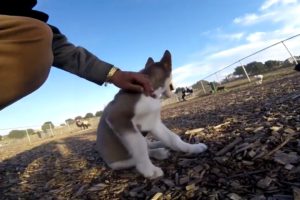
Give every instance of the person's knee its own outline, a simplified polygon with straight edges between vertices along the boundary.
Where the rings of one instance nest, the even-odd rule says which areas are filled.
[[[35,58],[47,63],[51,65],[53,61],[52,46],[53,33],[49,26],[45,23],[41,21],[33,19],[30,23],[25,24],[26,28],[30,29],[30,30],[27,35],[27,38],[31,44],[29,44],[30,51],[32,51],[37,55],[43,56],[41,58],[37,57],[35,57]]]
[[[10,34],[7,33],[0,44],[0,64],[0,77],[2,81],[0,83],[0,90],[6,93],[0,97],[0,109],[1,109],[34,91],[40,87],[47,79],[53,61],[52,44],[52,31],[48,25],[40,21],[29,18],[23,18],[19,17],[14,19],[7,19],[7,26],[3,26],[3,31],[9,30]],[[17,42],[11,42],[13,41],[19,41]]]
[[[52,42],[53,34],[51,29],[47,24],[43,22],[38,20],[34,20],[33,23],[30,24],[31,28],[31,33],[34,38],[38,37],[41,41],[41,42],[52,46]]]

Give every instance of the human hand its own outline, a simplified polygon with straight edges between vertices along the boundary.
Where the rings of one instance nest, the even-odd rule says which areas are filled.
[[[113,83],[116,86],[122,89],[131,91],[135,92],[139,92],[143,93],[147,96],[153,96],[153,89],[149,79],[147,75],[141,73],[135,72],[128,72],[119,70],[117,71],[116,71],[112,77],[111,77],[109,82]]]

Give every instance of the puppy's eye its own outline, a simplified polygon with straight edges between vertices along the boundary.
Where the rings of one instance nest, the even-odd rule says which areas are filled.
[[[173,85],[174,84],[170,83],[169,87],[172,92],[174,89]]]

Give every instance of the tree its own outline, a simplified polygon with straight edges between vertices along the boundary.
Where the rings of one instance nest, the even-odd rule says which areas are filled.
[[[295,63],[293,58],[291,57],[289,58],[284,61],[283,62],[282,67],[290,67],[295,66]],[[299,64],[300,58],[299,56],[298,56],[294,56],[294,57],[298,62]]]
[[[19,139],[24,137],[28,134],[27,133],[30,135],[33,135],[37,133],[32,129],[27,129],[27,131],[25,130],[13,130],[9,132],[8,137],[10,138]]]
[[[103,113],[103,111],[97,111],[95,114],[96,117],[101,117]]]
[[[80,119],[80,120],[83,119],[81,116],[77,116],[76,118],[75,116],[75,120]]]
[[[203,83],[204,90],[205,89],[207,91],[211,90],[210,89],[209,82],[205,80],[201,80],[192,85],[192,88],[196,90],[201,90],[202,91],[203,90],[202,85]],[[201,85],[201,81],[202,83]]]
[[[267,71],[267,69],[265,65],[263,63],[254,61],[254,62],[249,63],[245,66],[244,67],[248,74],[250,75],[254,75],[262,73]],[[237,68],[236,66],[234,73],[232,74],[237,75],[243,75],[244,77],[245,73],[242,66],[238,66]]]
[[[204,92],[203,89],[204,87],[205,93],[206,93],[210,91],[212,91],[213,88],[211,87],[216,87],[222,83],[219,83],[215,81],[210,82],[205,80],[202,80],[202,84],[201,85],[201,81],[199,81],[191,87],[194,89],[198,88],[197,89]]]
[[[74,123],[75,121],[73,119],[69,118],[70,119],[65,120],[66,124],[69,124],[70,125]]]
[[[0,141],[3,140],[3,136],[0,135]]]
[[[46,122],[42,125],[41,129],[44,130],[42,131],[46,133],[49,128],[50,130],[50,126],[53,130],[54,126],[53,123],[50,121]]]
[[[250,62],[252,63],[247,64],[245,68],[248,74],[254,75],[262,73],[267,71],[267,69],[263,63],[254,61],[255,62]]]
[[[239,66],[235,68],[235,70],[233,74],[236,75],[244,75],[244,71],[242,67],[243,66]]]
[[[33,135],[37,133],[32,129],[27,129],[27,131],[29,135]]]
[[[94,117],[95,116],[91,113],[87,113],[84,118],[85,118],[85,119]]]
[[[276,69],[281,67],[283,62],[281,61],[271,60],[269,60],[264,63],[267,69],[269,70]]]
[[[8,137],[12,139],[18,139],[22,138],[26,136],[26,131],[24,130],[13,130],[9,132]]]

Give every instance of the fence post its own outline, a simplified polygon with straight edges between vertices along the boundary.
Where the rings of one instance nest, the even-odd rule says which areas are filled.
[[[69,133],[71,133],[71,128],[67,120],[66,123],[68,127]]]
[[[215,73],[216,81],[214,81],[220,85],[221,84],[221,80],[219,79],[218,72]]]
[[[297,60],[295,58],[291,53],[283,41],[281,42],[287,51],[293,59],[296,65],[298,64]]]
[[[241,62],[240,60],[239,62],[241,65],[244,72],[247,77],[248,81],[251,82],[251,79],[250,79],[246,70],[244,66]]]
[[[52,128],[50,122],[49,125],[52,138],[54,136]]]
[[[27,129],[26,128],[26,133],[28,141],[29,141],[30,145],[32,144],[31,141],[29,134]]]
[[[201,85],[204,92],[205,95],[206,93],[206,91],[203,84],[202,80],[200,80]]]

